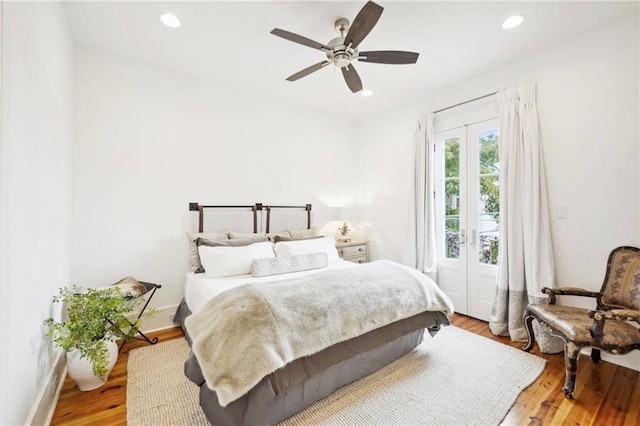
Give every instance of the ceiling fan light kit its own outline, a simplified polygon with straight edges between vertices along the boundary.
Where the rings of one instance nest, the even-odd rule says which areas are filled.
[[[342,18],[335,21],[335,30],[341,35],[329,41],[326,45],[288,31],[276,28],[271,33],[282,38],[325,52],[327,60],[322,61],[304,69],[288,77],[287,81],[295,81],[323,68],[330,64],[340,68],[346,83],[350,90],[354,93],[360,92],[363,88],[361,80],[352,62],[357,61],[387,64],[415,64],[420,54],[414,52],[396,51],[380,51],[358,52],[358,46],[375,26],[381,16],[383,8],[370,0],[360,11],[350,26],[349,20]]]

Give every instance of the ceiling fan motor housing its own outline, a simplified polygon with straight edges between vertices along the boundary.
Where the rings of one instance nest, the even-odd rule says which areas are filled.
[[[352,61],[358,57],[358,52],[357,48],[350,47],[344,45],[345,37],[338,37],[331,40],[331,41],[326,45],[332,49],[328,51],[327,50],[326,55],[329,61],[330,61],[336,66],[341,68],[349,65]]]

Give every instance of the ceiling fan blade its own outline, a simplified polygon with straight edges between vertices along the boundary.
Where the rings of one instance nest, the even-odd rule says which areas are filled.
[[[387,64],[416,64],[419,54],[420,53],[401,51],[370,51],[359,53],[358,61],[367,62]]]
[[[347,45],[351,44],[354,48],[358,46],[374,27],[382,14],[383,8],[372,1],[368,1],[358,14],[349,28],[345,40],[344,44]]]
[[[319,70],[330,63],[330,62],[325,60],[325,61],[320,62],[304,69],[290,76],[285,80],[289,81],[295,81],[308,75],[318,70]]]
[[[331,50],[328,46],[310,39],[288,31],[276,28],[271,31],[270,33],[280,37],[296,43],[316,49],[326,51]]]
[[[343,76],[349,89],[354,93],[361,91],[363,87],[361,80],[353,65],[351,64],[346,67],[341,68]]]

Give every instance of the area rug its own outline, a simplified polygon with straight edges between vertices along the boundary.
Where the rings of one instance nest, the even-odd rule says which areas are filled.
[[[428,335],[419,347],[382,369],[358,381],[345,386],[298,414],[282,422],[281,426],[310,425],[496,425],[501,422],[523,389],[532,384],[544,369],[545,360],[541,358],[452,326],[443,328],[433,339]],[[127,401],[127,422],[129,426],[153,425],[202,426],[209,424],[199,406],[198,387],[183,375],[183,364],[189,353],[189,348],[182,338],[130,351],[128,363]]]

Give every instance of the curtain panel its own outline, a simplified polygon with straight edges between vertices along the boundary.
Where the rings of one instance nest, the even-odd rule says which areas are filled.
[[[512,340],[527,340],[523,320],[523,313],[528,303],[539,303],[547,298],[540,290],[544,287],[554,287],[554,262],[543,154],[539,131],[535,83],[526,83],[514,89],[504,89],[496,94],[500,109],[500,158],[501,163],[500,236],[497,289],[489,326],[495,335],[509,335]],[[546,343],[539,341],[541,347]]]
[[[409,200],[408,243],[405,253],[405,264],[419,270],[437,282],[437,267],[435,223],[433,170],[434,144],[434,133],[433,129],[434,113],[429,113],[419,119],[414,135],[414,166],[412,171],[411,190]]]

